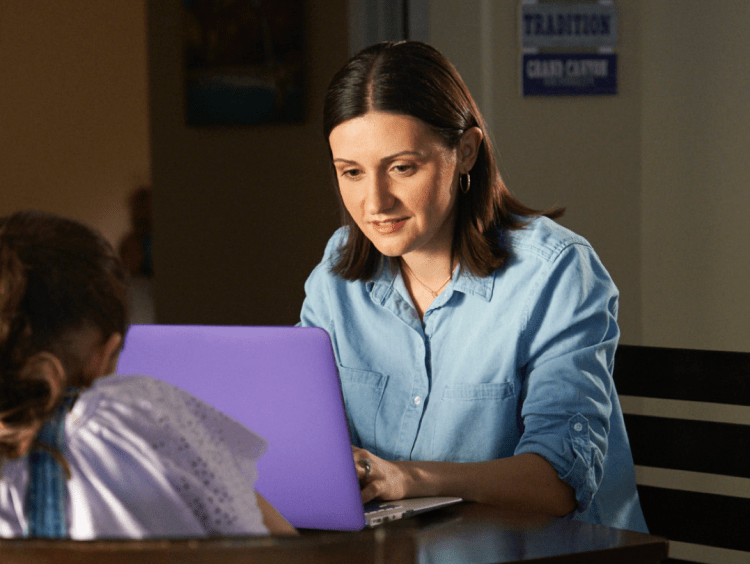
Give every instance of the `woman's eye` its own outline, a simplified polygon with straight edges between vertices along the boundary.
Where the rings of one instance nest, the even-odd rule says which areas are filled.
[[[410,172],[413,168],[413,166],[408,164],[405,164],[401,165],[394,165],[393,170],[399,173],[406,173]]]
[[[361,173],[361,171],[357,169],[349,169],[341,172],[341,176],[346,177],[352,179],[357,178]]]

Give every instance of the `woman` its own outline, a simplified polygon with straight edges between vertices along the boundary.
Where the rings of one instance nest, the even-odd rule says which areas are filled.
[[[206,404],[177,388],[144,376],[112,376],[128,322],[126,272],[111,246],[95,232],[77,222],[42,213],[22,212],[0,220],[0,522],[0,536],[63,537],[90,539],[105,537],[198,536],[226,534],[294,533],[294,529],[253,489],[256,461],[267,447],[264,440]]]
[[[443,495],[579,519],[632,530],[646,531],[635,486],[633,462],[611,373],[618,336],[618,291],[588,242],[551,221],[563,211],[538,212],[522,205],[510,195],[499,176],[486,123],[456,70],[438,51],[417,41],[374,45],[352,58],[333,79],[325,99],[324,122],[345,225],[331,237],[322,261],[307,280],[300,324],[323,327],[330,333],[338,363],[364,500]]]

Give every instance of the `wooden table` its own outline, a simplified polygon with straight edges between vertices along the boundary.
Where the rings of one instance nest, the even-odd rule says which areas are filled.
[[[438,512],[392,523],[387,532],[411,531],[420,564],[465,563],[512,563],[516,562],[575,563],[598,563],[617,564],[657,562],[668,557],[668,540],[659,537],[564,519],[517,513],[481,504],[465,503],[443,509]]]
[[[49,541],[22,539],[0,540],[0,564],[138,564],[142,563],[215,564],[289,564],[293,563],[328,564],[407,564],[543,562],[552,564],[603,562],[609,564],[656,562],[667,557],[668,543],[662,538],[567,520],[515,513],[479,504],[464,503],[410,519],[389,523],[382,527],[354,533],[314,531],[304,531],[296,538],[243,537],[212,539],[180,539],[137,541]]]

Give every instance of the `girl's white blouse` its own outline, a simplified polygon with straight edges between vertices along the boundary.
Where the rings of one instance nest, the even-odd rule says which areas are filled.
[[[99,379],[79,397],[65,421],[66,457],[72,475],[68,482],[67,520],[70,537],[76,539],[126,538],[267,534],[253,488],[257,478],[256,463],[267,447],[264,440],[232,419],[184,391],[150,377],[114,375]],[[24,511],[24,501],[28,480],[28,456],[2,463],[0,482],[0,537],[22,537],[28,523]]]

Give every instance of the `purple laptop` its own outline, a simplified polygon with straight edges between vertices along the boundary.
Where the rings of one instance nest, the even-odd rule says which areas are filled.
[[[294,527],[341,530],[360,530],[366,525],[352,454],[342,395],[330,339],[325,331],[317,328],[279,327],[134,325],[128,332],[117,370],[121,374],[144,374],[176,385],[227,414],[268,441],[268,450],[258,463],[259,478],[255,487]]]

